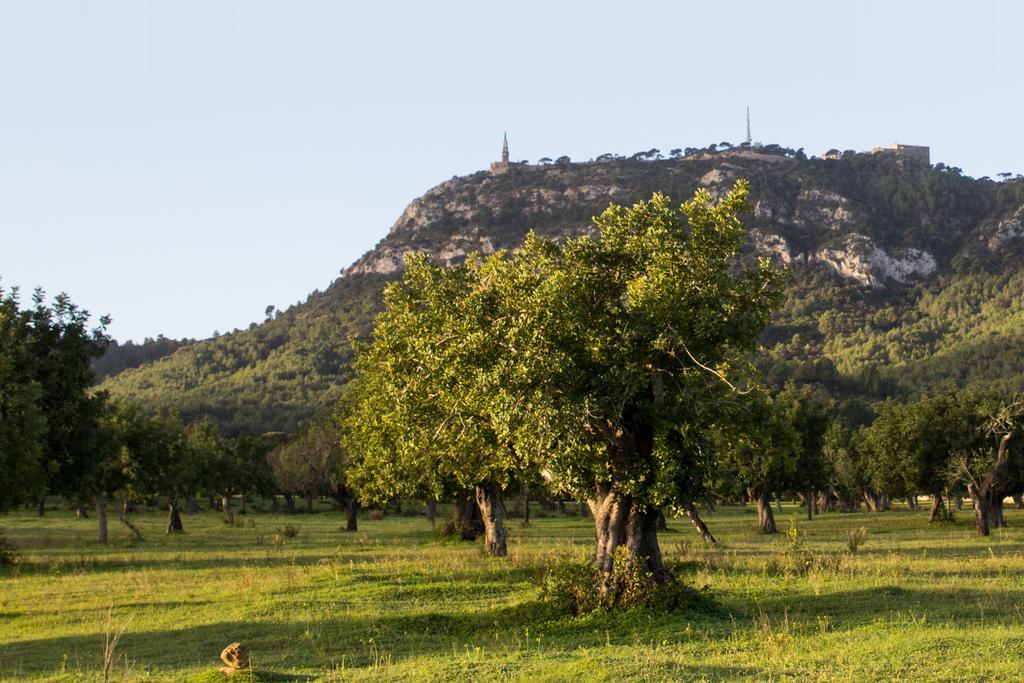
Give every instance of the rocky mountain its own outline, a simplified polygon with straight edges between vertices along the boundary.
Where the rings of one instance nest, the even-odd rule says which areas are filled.
[[[719,195],[741,177],[751,181],[748,251],[775,258],[791,268],[788,300],[764,338],[766,353],[762,361],[772,382],[790,377],[821,383],[838,393],[872,396],[925,389],[947,381],[981,380],[1024,385],[1024,355],[1012,350],[1024,347],[1024,313],[1023,294],[1024,178],[1000,182],[963,176],[958,169],[889,154],[851,154],[826,161],[776,147],[692,150],[684,158],[656,160],[610,158],[599,161],[539,166],[514,164],[502,173],[481,172],[445,181],[411,203],[377,246],[349,267],[330,287],[258,326],[183,347],[159,360],[119,374],[101,385],[117,396],[129,396],[154,409],[179,410],[187,420],[210,416],[231,432],[294,429],[300,421],[336,402],[351,360],[350,337],[368,334],[383,284],[399,274],[406,252],[426,252],[441,263],[456,263],[471,252],[518,248],[529,229],[554,240],[592,230],[591,218],[611,203],[628,204],[660,191],[682,202],[699,186]]]

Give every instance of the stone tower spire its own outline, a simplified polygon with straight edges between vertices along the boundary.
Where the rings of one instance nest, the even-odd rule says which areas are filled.
[[[507,131],[504,136],[503,142],[501,159],[500,161],[492,162],[490,166],[490,172],[493,174],[500,174],[508,172],[511,168],[511,165],[509,159],[509,152],[507,136]]]

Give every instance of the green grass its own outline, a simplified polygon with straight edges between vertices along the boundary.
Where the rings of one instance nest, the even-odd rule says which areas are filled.
[[[358,534],[341,533],[342,514],[286,515],[252,514],[242,518],[244,526],[228,527],[212,512],[185,517],[186,535],[165,537],[162,514],[136,514],[146,540],[132,546],[125,528],[112,520],[110,546],[96,545],[94,522],[55,511],[40,519],[25,513],[0,518],[8,537],[22,549],[21,563],[0,570],[0,680],[100,680],[100,613],[110,608],[115,627],[127,623],[112,680],[210,681],[222,647],[237,640],[250,646],[257,680],[759,680],[1020,680],[1024,648],[1024,512],[1007,510],[1010,527],[986,539],[976,539],[967,509],[955,524],[927,525],[927,513],[831,514],[798,523],[814,565],[809,571],[794,571],[785,533],[770,537],[754,532],[755,515],[739,509],[722,509],[707,520],[723,547],[706,549],[686,520],[672,520],[660,539],[667,558],[684,560],[684,580],[707,587],[715,606],[695,612],[661,613],[644,609],[572,619],[538,598],[536,577],[555,556],[587,553],[593,535],[590,520],[559,516],[536,519],[529,529],[510,522],[510,558],[483,558],[479,545],[438,538],[423,517],[362,518]],[[865,545],[853,556],[845,549],[849,529],[862,526],[870,531]],[[299,536],[277,544],[274,531],[287,523],[299,527]],[[785,530],[794,508],[778,520]]]

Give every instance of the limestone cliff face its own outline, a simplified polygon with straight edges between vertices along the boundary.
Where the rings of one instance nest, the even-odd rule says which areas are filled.
[[[722,196],[739,177],[751,180],[751,211],[745,218],[750,230],[749,249],[792,266],[828,269],[836,275],[870,288],[914,282],[931,277],[956,254],[969,252],[980,244],[993,251],[1008,240],[1024,237],[1024,205],[1009,215],[977,215],[975,224],[943,214],[940,208],[910,216],[910,224],[898,222],[879,208],[872,182],[886,188],[862,168],[845,173],[844,161],[798,160],[781,155],[724,153],[691,159],[652,161],[618,160],[554,166],[516,166],[499,176],[484,172],[443,182],[410,204],[378,245],[345,271],[346,276],[374,273],[389,275],[401,269],[406,253],[428,253],[440,263],[456,263],[472,251],[491,253],[498,249],[516,249],[530,229],[553,239],[593,231],[592,217],[612,203],[633,203],[659,190],[682,202],[698,187],[705,187],[715,196]],[[886,182],[899,182],[905,174],[910,181],[938,173],[926,166],[871,160],[859,163],[885,163]],[[965,184],[982,182],[960,178]]]

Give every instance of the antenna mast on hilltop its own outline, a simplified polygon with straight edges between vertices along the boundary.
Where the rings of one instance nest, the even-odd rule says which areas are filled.
[[[750,109],[748,105],[746,108],[746,146],[751,146],[752,142],[751,130],[750,119]]]

